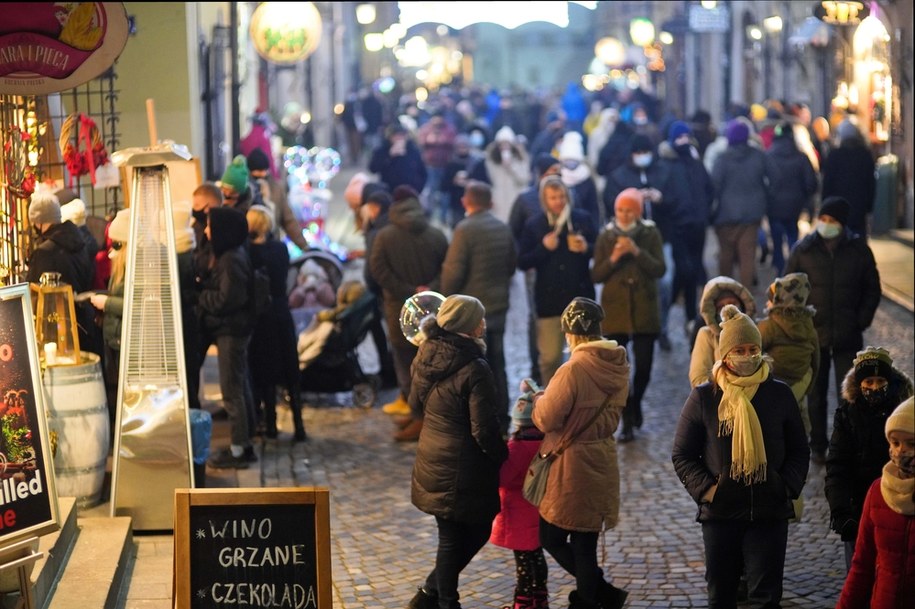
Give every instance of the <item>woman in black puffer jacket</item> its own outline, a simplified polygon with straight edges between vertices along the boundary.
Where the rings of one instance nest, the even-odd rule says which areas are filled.
[[[489,539],[493,519],[500,510],[499,470],[508,453],[499,425],[494,377],[485,357],[485,308],[475,297],[453,294],[443,302],[435,317],[426,318],[422,326],[426,338],[412,364],[412,380],[409,402],[413,412],[424,412],[424,417],[412,477],[411,501],[420,510],[436,518],[439,539],[435,565],[409,605],[413,609],[429,608],[452,609],[458,607],[458,575]]]

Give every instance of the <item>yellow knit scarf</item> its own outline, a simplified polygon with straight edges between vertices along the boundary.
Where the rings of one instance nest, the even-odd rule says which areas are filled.
[[[888,506],[897,513],[909,516],[915,515],[915,503],[913,493],[915,489],[915,478],[902,479],[898,477],[898,469],[891,461],[884,466],[881,478],[881,493]]]
[[[742,377],[734,374],[720,360],[713,366],[713,377],[723,393],[718,409],[719,437],[732,434],[732,457],[729,475],[731,479],[749,484],[766,481],[767,460],[763,437],[758,417],[751,402],[760,384],[769,376],[769,364],[764,360],[759,368],[752,376]]]

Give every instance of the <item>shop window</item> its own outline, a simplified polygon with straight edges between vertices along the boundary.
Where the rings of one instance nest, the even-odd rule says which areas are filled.
[[[0,280],[3,285],[11,285],[24,280],[27,261],[33,245],[27,214],[30,193],[36,182],[54,181],[58,188],[71,188],[86,205],[88,225],[98,239],[102,239],[106,217],[111,217],[122,205],[123,197],[119,186],[95,188],[90,175],[71,175],[59,145],[59,138],[68,116],[83,114],[94,122],[97,133],[95,139],[99,140],[108,154],[118,149],[120,143],[117,78],[113,68],[106,73],[76,88],[57,94],[37,96],[0,95],[0,135],[3,145],[3,161],[0,165]]]

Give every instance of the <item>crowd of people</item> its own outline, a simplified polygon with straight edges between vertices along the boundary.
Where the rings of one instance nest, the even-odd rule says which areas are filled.
[[[905,590],[915,589],[912,380],[893,366],[890,352],[862,344],[881,298],[879,275],[865,234],[873,200],[874,167],[862,161],[867,144],[849,116],[828,139],[803,104],[773,101],[733,108],[719,132],[702,110],[689,117],[660,113],[658,101],[635,90],[589,96],[571,85],[560,95],[516,105],[517,95],[444,91],[421,104],[409,99],[386,114],[370,91],[351,98],[344,116],[350,160],[365,167],[347,186],[345,196],[365,241],[363,288],[375,311],[371,333],[387,381],[397,388],[397,398],[381,408],[395,419],[394,441],[418,443],[411,490],[414,506],[435,517],[439,537],[435,561],[408,608],[458,609],[460,573],[487,541],[513,550],[518,578],[512,609],[547,608],[546,552],[575,579],[571,609],[623,608],[628,593],[612,585],[597,560],[598,535],[617,524],[621,506],[617,443],[635,442],[644,422],[642,400],[651,383],[655,347],[670,351],[670,309],[682,305],[690,344],[689,369],[682,382],[692,390],[682,409],[671,456],[676,474],[696,504],[705,550],[709,607],[734,607],[741,596],[762,607],[779,607],[789,521],[798,518],[810,461],[824,465],[832,528],[845,542],[849,576],[840,607],[898,607]],[[223,404],[231,425],[230,445],[209,456],[212,468],[244,468],[257,459],[251,443],[256,434],[277,438],[277,397],[284,394],[293,417],[293,441],[305,441],[296,329],[289,307],[307,296],[289,294],[290,259],[283,237],[307,250],[269,144],[252,139],[217,182],[202,183],[175,226],[183,239],[188,281],[181,283],[190,404],[199,408],[199,371],[208,348],[216,344]],[[503,341],[512,285],[517,280],[531,308],[527,340],[532,367],[515,406],[507,380]],[[47,199],[34,199],[28,215],[42,239],[73,249],[78,238]],[[419,345],[401,332],[400,313],[405,299],[431,289],[447,298],[422,324]],[[115,254],[108,295],[90,303],[105,314],[104,342],[117,350],[123,276]],[[544,500],[535,507],[522,498],[521,489],[531,458],[556,451]],[[770,257],[775,274],[763,309],[751,294],[760,282],[757,265]],[[717,238],[718,266],[711,274],[703,261],[707,233]],[[839,406],[829,438],[829,368],[833,369]],[[126,241],[121,213],[107,231],[116,254]],[[326,301],[310,296],[334,316],[343,306],[330,287]],[[47,269],[42,245],[32,257],[36,272]],[[814,224],[808,235],[799,233],[802,218]],[[897,567],[881,568],[888,552]]]

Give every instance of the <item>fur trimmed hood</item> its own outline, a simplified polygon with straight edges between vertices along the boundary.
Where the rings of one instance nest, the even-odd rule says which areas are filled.
[[[903,401],[915,393],[915,387],[911,378],[904,372],[892,365],[891,378],[887,379],[889,388],[888,399],[892,405],[891,410],[897,406]],[[841,391],[842,398],[850,404],[854,404],[861,396],[861,391],[860,384],[855,381],[855,370],[853,366],[846,374],[842,382]]]
[[[717,338],[721,330],[718,320],[718,312],[715,306],[715,301],[726,292],[732,292],[743,304],[743,311],[746,315],[755,320],[757,311],[755,300],[750,291],[736,280],[725,276],[720,276],[710,279],[705,285],[700,302],[699,312],[706,324]]]

